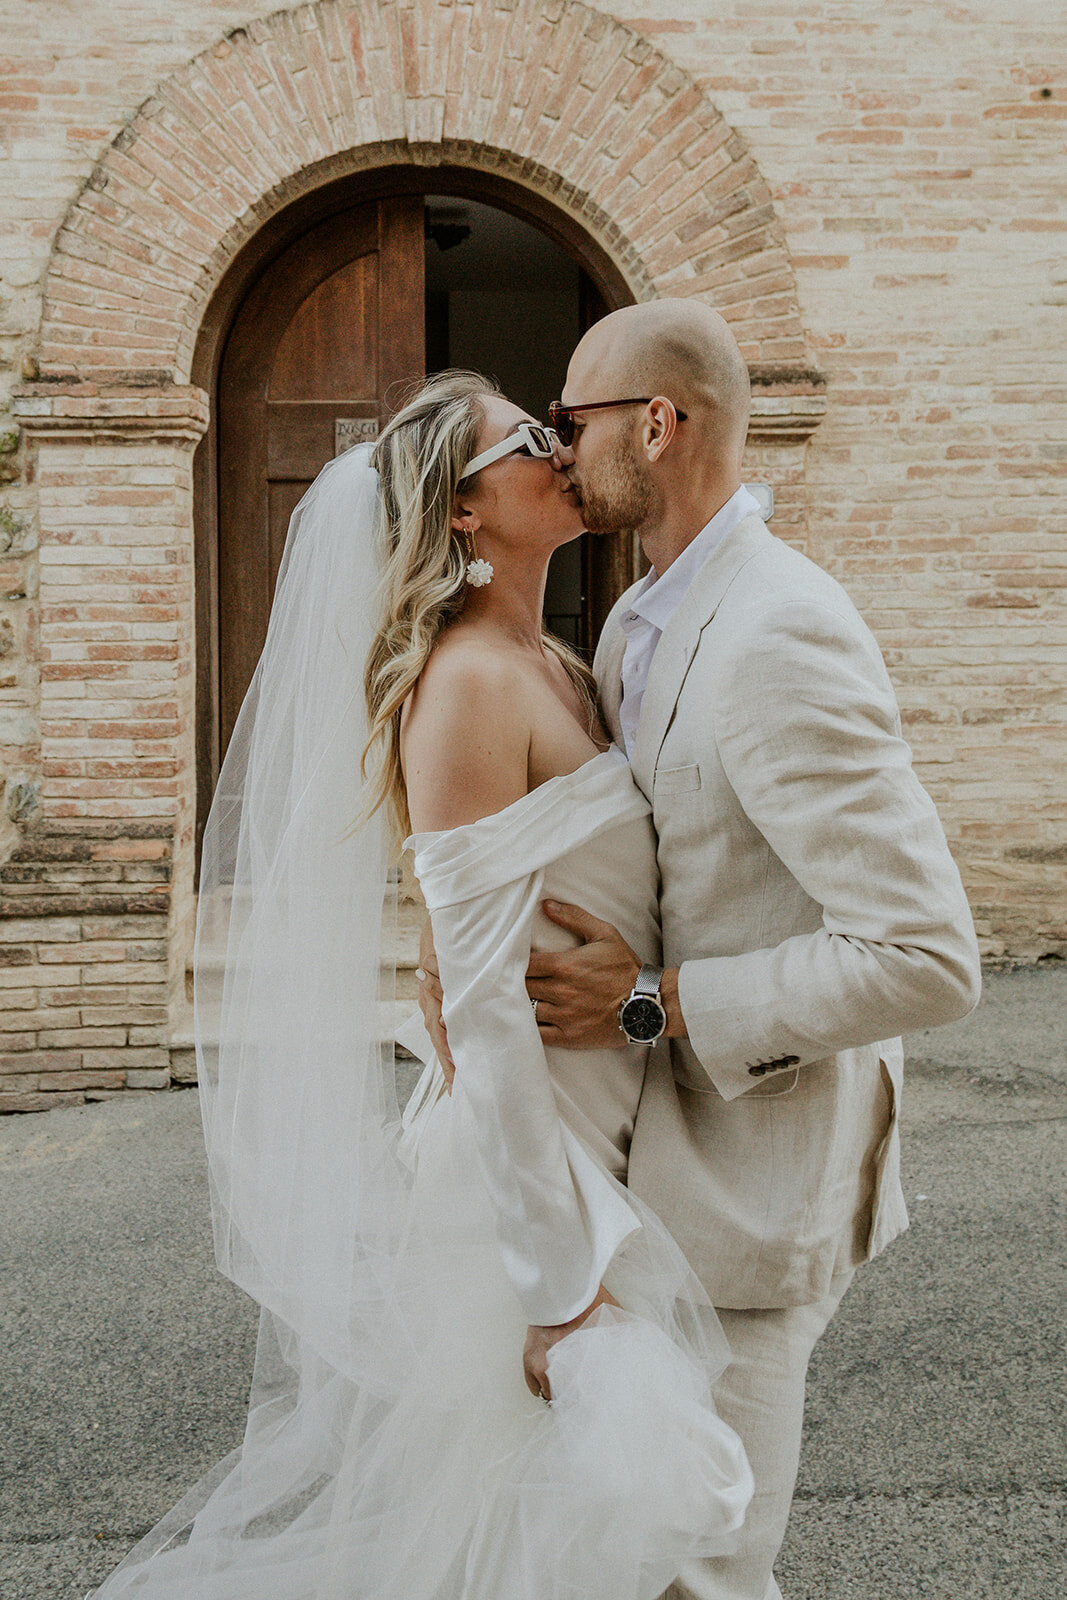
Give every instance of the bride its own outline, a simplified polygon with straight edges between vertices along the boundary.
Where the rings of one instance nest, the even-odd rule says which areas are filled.
[[[544,1049],[523,982],[530,951],[567,942],[539,909],[546,895],[581,903],[613,923],[649,961],[658,958],[655,845],[647,803],[598,722],[592,677],[578,657],[541,628],[548,557],[584,528],[555,437],[474,374],[448,373],[428,382],[371,446],[350,451],[325,469],[293,515],[264,651],[228,750],[205,837],[195,957],[198,1051],[218,1265],[263,1307],[245,1440],[128,1557],[97,1594],[113,1600],[655,1600],[689,1557],[727,1550],[753,1488],[739,1440],[715,1414],[709,1389],[729,1355],[708,1300],[661,1223],[625,1189],[627,1151],[644,1074],[644,1048],[559,1052]],[[382,928],[394,856],[388,818],[410,848],[432,922],[456,1075],[451,1093],[417,1020],[412,1038],[428,1065],[401,1119],[390,1050],[381,1044]]]

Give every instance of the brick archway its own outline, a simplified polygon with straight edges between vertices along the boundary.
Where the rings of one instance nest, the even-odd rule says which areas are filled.
[[[802,445],[826,409],[821,380],[809,365],[789,256],[769,191],[744,143],[688,77],[635,32],[576,0],[322,0],[239,28],[164,82],[115,140],[68,211],[48,268],[36,378],[14,394],[12,408],[31,444],[39,530],[41,724],[34,807],[0,889],[6,941],[42,988],[5,1043],[8,1078],[0,1109],[30,1108],[131,1087],[163,1087],[182,1067],[183,977],[192,924],[196,801],[193,450],[208,426],[208,398],[193,362],[209,305],[247,244],[334,181],[385,168],[461,166],[520,187],[542,208],[553,208],[637,298],[705,297],[729,317],[757,382],[750,443],[754,475],[771,477],[780,491],[778,529],[802,544],[805,521]],[[60,1005],[56,971],[75,978]]]
[[[573,217],[617,264],[637,300],[669,295],[707,297],[731,319],[747,359],[756,367],[803,368],[806,354],[793,276],[771,195],[744,143],[686,74],[627,26],[574,0],[537,0],[509,7],[489,0],[415,0],[409,7],[384,0],[324,0],[242,26],[162,84],[113,143],[69,213],[56,242],[48,279],[39,361],[45,374],[84,379],[103,375],[186,384],[202,311],[229,261],[274,212],[310,188],[364,167],[449,160],[516,179]]]

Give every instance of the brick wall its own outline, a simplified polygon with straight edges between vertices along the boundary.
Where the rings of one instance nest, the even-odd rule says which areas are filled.
[[[36,801],[0,874],[0,1109],[38,1109],[58,1097],[100,1097],[120,1089],[165,1087],[170,1081],[169,1040],[182,1003],[192,917],[193,763],[193,581],[188,529],[191,513],[190,453],[206,422],[205,400],[196,391],[160,398],[88,384],[59,400],[40,385],[22,386],[22,423],[28,438],[41,539],[36,554],[36,681],[39,698]]]
[[[307,164],[375,136],[435,138],[451,116],[458,131],[480,128],[502,163],[515,140],[581,175],[558,192],[616,254],[639,292],[702,293],[734,319],[749,359],[816,365],[825,376],[824,417],[806,446],[764,426],[751,466],[780,489],[779,530],[842,578],[884,645],[922,777],[936,799],[969,889],[987,953],[1029,958],[1067,950],[1067,835],[1062,794],[1065,760],[1064,477],[1067,472],[1062,179],[1067,33],[1049,5],[889,1],[657,0],[612,8],[633,38],[583,8],[563,5],[362,7],[375,56],[366,109],[332,88],[339,64],[359,89],[349,5],[289,8],[279,24],[228,0],[115,0],[78,8],[61,0],[0,0],[5,29],[0,59],[0,412],[21,389],[20,416],[0,416],[0,855],[0,968],[4,997],[3,1095],[100,1093],[164,1070],[165,1032],[179,1002],[191,917],[192,616],[189,455],[204,420],[185,382],[197,317],[233,248],[307,179]],[[93,893],[141,894],[118,847],[160,847],[153,909],[88,910]],[[221,149],[220,125],[234,128],[230,178],[207,174],[200,204],[179,113]],[[517,166],[534,187],[548,180],[527,152]],[[128,259],[117,274],[106,258],[107,229]],[[52,910],[23,915],[20,895]],[[816,402],[807,382],[794,408]]]
[[[161,1088],[170,1084],[168,941],[173,831],[164,823],[54,821],[34,828],[0,869],[0,1110],[34,1110],[133,1088]]]
[[[1067,753],[1067,360],[1067,207],[1063,180],[1067,123],[1067,29],[1055,6],[984,0],[980,4],[912,3],[716,3],[712,22],[705,0],[654,6],[623,0],[614,13],[671,53],[747,140],[785,226],[806,335],[827,383],[828,415],[807,450],[808,553],[842,580],[879,637],[897,688],[919,771],[938,806],[966,880],[985,950],[1025,958],[1067,949],[1067,823],[1063,798]]]

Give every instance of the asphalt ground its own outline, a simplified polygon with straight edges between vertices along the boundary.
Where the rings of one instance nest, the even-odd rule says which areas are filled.
[[[988,974],[983,1004],[966,1023],[911,1038],[904,1105],[904,1182],[913,1220],[909,1233],[860,1275],[812,1360],[805,1445],[794,1513],[777,1573],[786,1600],[1056,1600],[1065,1593],[1064,1122],[1067,1105],[1067,968],[1052,965]],[[182,1090],[0,1121],[0,1600],[80,1600],[201,1473],[239,1442],[254,1346],[255,1307],[214,1271],[196,1093]]]

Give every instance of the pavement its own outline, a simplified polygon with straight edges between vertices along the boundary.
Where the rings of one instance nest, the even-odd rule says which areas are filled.
[[[1067,1111],[1067,966],[1053,963],[988,974],[982,1005],[968,1021],[910,1039],[904,1108],[904,1180],[913,1226],[879,1261],[862,1270],[813,1359],[804,1450],[793,1517],[777,1571],[785,1600],[1054,1600],[1065,1594],[1064,1271],[1064,1122]],[[198,1476],[240,1441],[254,1346],[256,1309],[213,1268],[197,1094],[185,1089],[0,1121],[0,1600],[80,1600]]]

